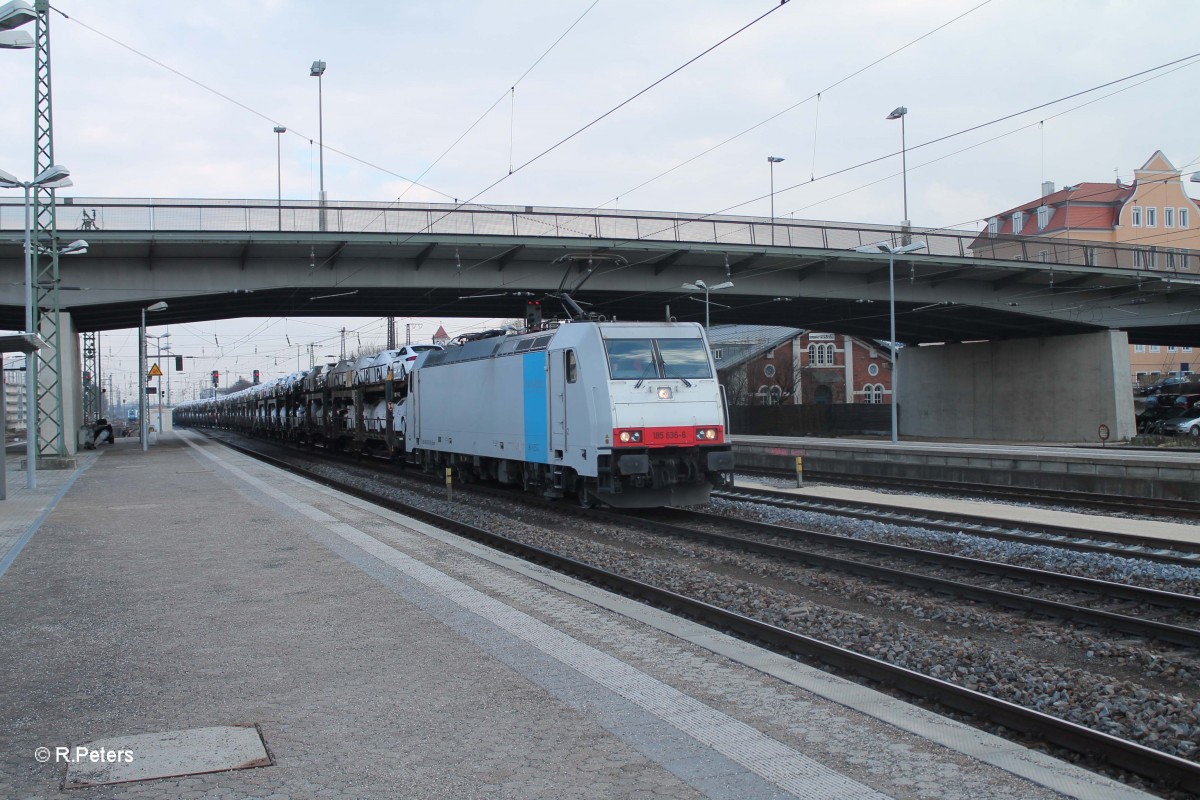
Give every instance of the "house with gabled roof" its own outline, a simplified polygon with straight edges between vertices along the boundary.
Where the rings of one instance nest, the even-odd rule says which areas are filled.
[[[1184,190],[1182,174],[1161,151],[1156,151],[1134,174],[1133,184],[1084,182],[1056,190],[1052,182],[1043,183],[1041,196],[988,218],[985,230],[972,242],[971,251],[979,257],[1053,261],[1142,269],[1200,272],[1200,207]],[[1115,251],[1087,247],[1088,242],[1128,246]],[[1054,240],[1081,246],[1057,251]]]
[[[1175,272],[1200,273],[1200,207],[1185,191],[1181,173],[1160,149],[1136,170],[1133,184],[1084,182],[1057,190],[1050,183],[1044,184],[1042,196],[989,218],[985,231],[971,244],[974,255],[983,257],[1016,258]],[[1182,376],[1194,371],[1193,347],[1140,345],[1130,346],[1131,382],[1145,386],[1169,376]],[[1086,247],[1087,241],[1126,246],[1114,263],[1104,260],[1113,254]],[[1071,244],[1063,250],[1054,249],[1057,241]]]

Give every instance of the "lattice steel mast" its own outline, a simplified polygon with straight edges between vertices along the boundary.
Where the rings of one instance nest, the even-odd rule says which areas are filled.
[[[59,249],[57,245],[55,189],[34,186],[32,193],[34,216],[34,267],[35,327],[49,346],[38,351],[38,408],[31,410],[31,422],[37,419],[38,453],[67,455],[64,418],[59,296]],[[33,174],[37,175],[54,165],[49,21],[50,9],[49,0],[35,0],[34,9],[37,16],[35,30],[35,158]]]

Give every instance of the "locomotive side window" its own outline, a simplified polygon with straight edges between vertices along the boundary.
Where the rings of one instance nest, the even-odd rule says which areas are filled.
[[[658,339],[657,343],[662,359],[665,377],[688,378],[712,378],[706,350],[702,341],[698,339]]]
[[[610,339],[605,341],[609,363],[610,375],[613,380],[640,380],[650,377],[658,377],[657,368],[653,354],[653,342],[649,339]]]
[[[564,354],[565,370],[567,383],[576,383],[578,376],[578,367],[575,352],[574,350],[566,350]]]

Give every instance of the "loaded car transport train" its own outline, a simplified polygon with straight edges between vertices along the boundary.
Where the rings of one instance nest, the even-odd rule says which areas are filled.
[[[405,362],[383,354],[299,373],[223,397],[182,404],[175,412],[176,425],[221,427],[306,444],[379,455],[432,470],[450,467],[462,480],[490,480],[535,490],[552,497],[571,495],[584,505],[600,502],[620,508],[703,504],[713,487],[731,484],[734,458],[727,436],[725,405],[702,327],[695,323],[578,321],[540,324],[522,332],[495,331],[463,337],[445,348],[430,347]]]

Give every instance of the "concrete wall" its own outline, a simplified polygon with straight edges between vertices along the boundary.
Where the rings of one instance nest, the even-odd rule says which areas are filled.
[[[1128,338],[1122,331],[1061,337],[904,348],[898,355],[900,374],[898,382],[900,434],[911,438],[937,437],[1030,442],[1097,442],[1099,425],[1108,425],[1111,442],[1129,439],[1136,433],[1130,380]]]
[[[58,333],[60,346],[59,379],[61,386],[63,410],[62,453],[40,453],[43,457],[72,456],[78,452],[78,430],[82,420],[81,350],[78,332],[68,312],[60,312]],[[54,416],[57,397],[45,390],[46,382],[39,370],[39,423],[42,438],[50,438],[57,423]],[[48,337],[48,312],[39,318],[43,339]],[[54,363],[54,354],[44,348],[39,354],[43,362]]]

